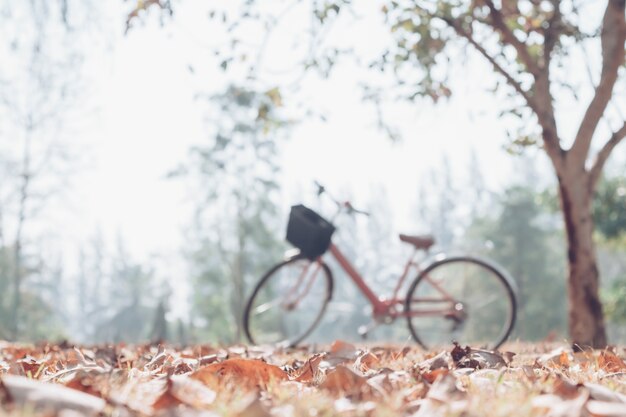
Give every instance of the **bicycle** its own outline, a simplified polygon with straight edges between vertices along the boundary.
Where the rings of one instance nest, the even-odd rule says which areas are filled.
[[[413,236],[401,234],[399,240],[413,246],[413,252],[407,261],[391,296],[387,298],[377,296],[332,240],[335,226],[314,211],[302,205],[291,207],[287,230],[287,241],[296,247],[285,259],[274,266],[259,280],[248,300],[243,315],[243,327],[248,340],[254,344],[276,344],[292,347],[304,340],[319,324],[332,297],[333,289],[333,274],[322,258],[327,252],[331,254],[372,306],[372,323],[368,326],[361,326],[359,333],[363,336],[380,324],[388,324],[400,318],[406,318],[412,338],[425,349],[453,342],[496,349],[509,337],[516,319],[516,291],[514,282],[505,271],[488,260],[471,256],[455,256],[437,255],[432,263],[423,266],[417,260],[421,252],[427,253],[436,241],[430,236]],[[342,213],[370,215],[353,207],[349,201],[341,202],[332,197],[321,184],[317,183],[318,195],[326,194],[337,206],[333,221]],[[409,287],[405,297],[399,297],[399,293],[406,279],[413,270],[418,274]]]

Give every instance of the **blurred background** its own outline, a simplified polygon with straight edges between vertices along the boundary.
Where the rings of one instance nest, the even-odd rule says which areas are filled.
[[[0,0],[0,339],[29,341],[67,339],[83,343],[149,341],[238,343],[243,340],[239,323],[244,301],[258,278],[289,249],[283,238],[290,205],[303,203],[330,216],[329,205],[316,197],[313,180],[321,181],[332,194],[372,213],[370,218],[340,218],[335,239],[373,287],[390,292],[409,252],[397,238],[397,233],[433,233],[439,250],[488,256],[508,270],[519,285],[520,314],[513,338],[528,340],[562,340],[567,336],[566,251],[555,178],[544,152],[512,122],[514,101],[498,87],[489,65],[461,48],[452,49],[451,88],[429,98],[407,96],[392,72],[376,67],[394,39],[382,2],[361,2],[340,15],[335,3],[313,2],[195,1]],[[623,145],[610,157],[594,203],[601,288],[611,343],[626,341],[626,149]],[[337,294],[325,321],[311,340],[358,339],[357,327],[368,322],[365,300],[335,267]],[[585,110],[572,99],[564,102],[564,130]],[[588,24],[598,26],[604,2],[586,2]],[[584,80],[587,69],[580,65],[572,74]],[[580,86],[578,96],[585,98],[593,90]],[[590,44],[589,54],[598,54],[598,45]],[[626,93],[623,82],[615,91]]]

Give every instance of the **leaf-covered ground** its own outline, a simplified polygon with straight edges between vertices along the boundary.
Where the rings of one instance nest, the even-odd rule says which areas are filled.
[[[493,352],[456,346],[436,352],[426,352],[416,347],[376,347],[336,342],[329,347],[285,350],[260,347],[231,347],[197,346],[180,349],[155,345],[82,347],[64,344],[31,346],[4,343],[0,345],[0,387],[1,415],[68,416],[81,415],[127,416],[231,416],[254,417],[277,416],[474,416],[478,417],[501,416],[626,416],[626,367],[623,348],[575,353],[565,347],[523,344],[509,345],[506,351]]]

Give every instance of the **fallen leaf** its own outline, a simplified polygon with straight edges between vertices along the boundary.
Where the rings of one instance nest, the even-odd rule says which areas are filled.
[[[268,364],[260,360],[252,359],[233,358],[221,362],[208,365],[194,372],[190,377],[200,381],[211,388],[215,387],[219,387],[220,383],[226,381],[234,381],[241,386],[250,389],[259,386],[266,386],[273,381],[280,381],[289,379],[287,373],[276,366]]]
[[[174,376],[167,379],[165,387],[162,393],[153,404],[152,409],[157,410],[171,408],[181,404],[187,405],[191,407],[202,409],[206,408],[212,405],[217,396],[215,392],[198,381],[185,376]]]
[[[356,347],[354,345],[341,340],[335,340],[332,344],[330,348],[330,353],[335,354],[342,354],[349,355],[355,352],[356,351]]]
[[[544,415],[548,417],[579,417],[583,415],[584,407],[588,400],[589,396],[588,391],[582,390],[579,395],[571,399],[563,399],[557,395],[549,394],[542,395],[532,398],[532,407],[538,412],[537,415]]]
[[[97,386],[98,385],[95,376],[85,371],[79,371],[68,381],[64,385],[69,388],[92,395],[99,397],[103,397],[101,391]]]
[[[158,397],[152,405],[153,410],[159,410],[172,408],[184,403],[173,393],[172,385],[173,387],[173,383],[169,377],[166,383],[166,387],[162,394]]]
[[[477,361],[481,369],[490,368],[501,368],[507,366],[507,362],[503,357],[503,356],[496,352],[484,350],[479,350],[471,349],[469,356],[470,360]]]
[[[606,402],[603,401],[589,400],[586,405],[587,410],[595,417],[621,417],[626,416],[626,404],[622,403]]]
[[[418,364],[419,369],[425,371],[433,371],[441,368],[448,369],[452,358],[449,352],[443,351],[437,355]]]
[[[356,358],[354,365],[355,369],[357,369],[362,372],[366,372],[370,370],[375,369],[376,365],[380,363],[380,359],[377,356],[370,352],[364,352]]]
[[[421,402],[418,411],[411,417],[425,417],[455,415],[461,415],[467,406],[466,393],[458,389],[456,378],[449,373],[436,380],[429,390],[425,399]]]
[[[454,362],[457,363],[471,352],[471,347],[467,346],[463,349],[459,344],[455,342],[454,347],[450,353],[451,356]]]
[[[566,364],[569,364],[569,355],[571,354],[571,350],[561,347],[556,349],[555,349],[550,352],[543,355],[538,359],[539,364],[548,367],[562,367]]]
[[[360,393],[366,385],[366,378],[357,374],[345,366],[339,365],[333,370],[327,373],[326,377],[322,384],[320,384],[320,388],[327,390],[333,393],[347,395]]]
[[[319,365],[326,355],[323,353],[321,354],[317,354],[313,356],[301,367],[297,371],[298,375],[293,378],[294,381],[303,382],[312,382],[318,373]]]
[[[626,370],[626,363],[620,358],[612,352],[608,350],[604,350],[600,352],[597,360],[598,362],[598,367],[609,373],[620,372]]]
[[[355,346],[349,343],[339,340],[337,340],[331,345],[329,354],[325,357],[325,361],[329,363],[329,365],[334,366],[355,360],[359,353]]]
[[[521,368],[528,380],[533,383],[538,379],[532,366],[525,365],[521,367]]]
[[[436,400],[442,402],[447,402],[460,399],[465,398],[466,393],[460,390],[455,377],[450,374],[447,374],[436,380],[429,390],[427,396],[428,399]]]
[[[28,405],[37,409],[59,412],[62,410],[72,410],[89,415],[95,415],[100,413],[105,409],[106,402],[100,398],[53,383],[39,381],[20,376],[12,375],[5,375],[1,378],[1,382],[10,397],[11,402],[21,405]]]
[[[464,349],[456,343],[450,354],[457,368],[467,368],[476,369],[495,368],[506,367],[508,362],[497,352],[479,349],[473,349],[467,345]]]
[[[439,368],[432,371],[428,371],[420,375],[422,376],[424,380],[431,384],[434,383],[437,379],[446,375],[450,373],[449,369],[445,368]]]
[[[380,393],[381,395],[386,396],[394,390],[394,385],[391,381],[388,374],[379,374],[366,380],[366,383]]]
[[[198,361],[198,366],[203,366],[211,364],[216,362],[219,360],[218,355],[214,354],[209,354],[211,355],[206,355],[199,358]]]
[[[45,362],[43,360],[39,360],[27,354],[25,357],[16,361],[16,363],[20,366],[22,370],[21,375],[27,375],[33,378],[37,378],[46,366]]]
[[[579,396],[580,391],[579,386],[571,382],[566,380],[562,377],[557,377],[553,385],[553,393],[563,398],[568,399],[574,398]]]
[[[588,390],[592,399],[601,401],[612,402],[617,402],[626,403],[626,395],[612,390],[604,386],[592,383],[583,383],[582,385]]]

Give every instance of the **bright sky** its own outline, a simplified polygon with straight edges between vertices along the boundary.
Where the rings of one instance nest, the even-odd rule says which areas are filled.
[[[114,35],[112,47],[96,57],[93,100],[98,114],[84,132],[90,164],[74,181],[74,210],[70,213],[74,246],[79,246],[99,228],[109,242],[114,242],[118,233],[126,240],[131,253],[140,260],[149,258],[156,263],[160,276],[176,279],[185,271],[179,250],[184,246],[183,231],[190,221],[191,205],[182,182],[164,179],[165,174],[186,160],[189,147],[204,140],[207,134],[203,119],[204,103],[194,98],[199,91],[218,90],[224,87],[221,75],[207,59],[207,41],[212,37],[205,14],[196,12],[192,3],[180,3],[173,22],[164,27],[151,23],[131,31],[128,36]],[[390,119],[401,127],[404,137],[402,143],[394,144],[377,128],[372,106],[364,103],[352,76],[352,68],[339,68],[331,81],[312,83],[303,89],[328,116],[327,122],[306,122],[295,128],[284,150],[285,206],[312,190],[311,183],[316,178],[335,190],[352,189],[356,202],[367,201],[370,186],[380,185],[386,188],[395,214],[394,226],[399,231],[425,231],[413,216],[420,178],[431,169],[437,168],[446,152],[457,177],[462,178],[468,170],[470,149],[475,148],[484,164],[486,178],[491,188],[500,186],[510,163],[502,151],[504,128],[494,117],[493,103],[480,84],[460,84],[455,99],[435,107],[429,102],[400,110]],[[188,70],[189,63],[197,69],[194,75]],[[479,73],[483,68],[477,67],[470,70]]]

